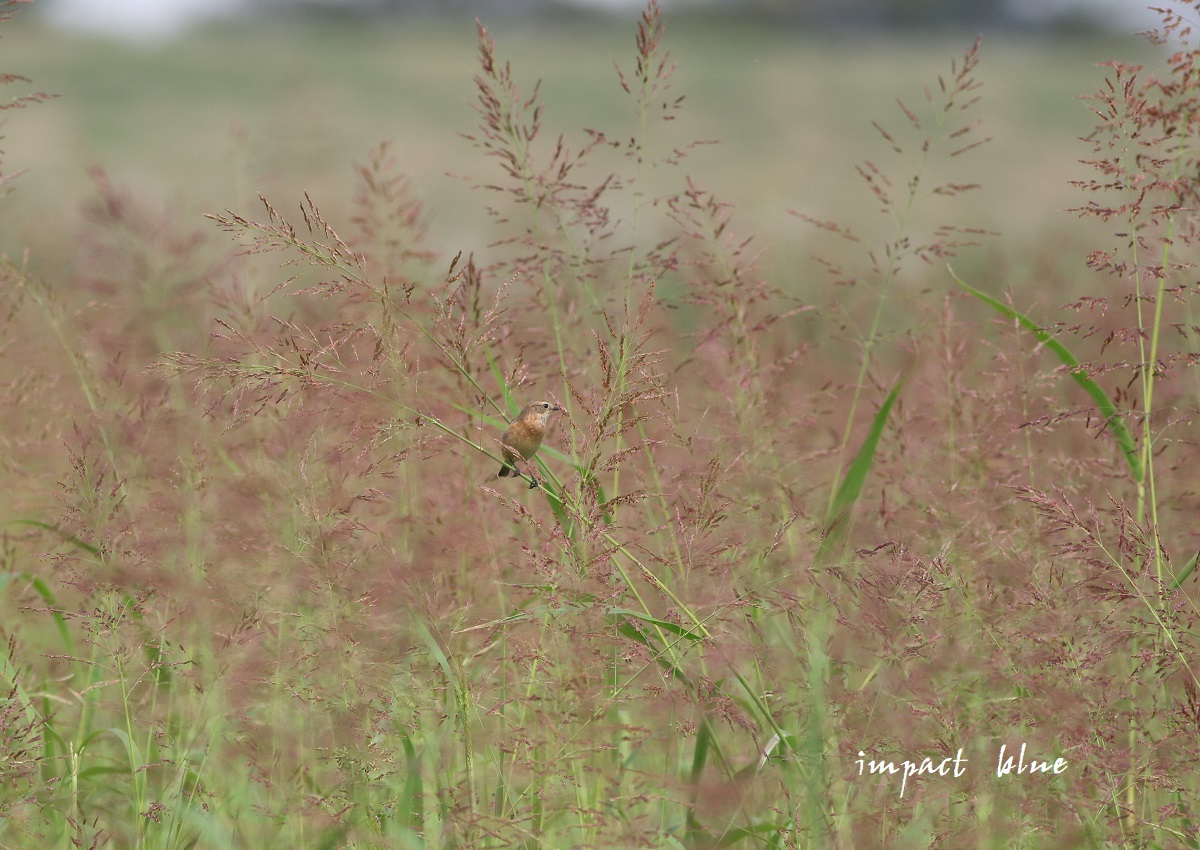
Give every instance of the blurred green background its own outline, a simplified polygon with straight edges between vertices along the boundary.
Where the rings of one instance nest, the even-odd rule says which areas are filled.
[[[257,191],[290,210],[307,190],[334,224],[349,214],[354,163],[387,138],[431,215],[432,246],[448,254],[481,249],[491,241],[485,208],[490,199],[456,175],[490,180],[489,162],[462,137],[474,124],[472,77],[477,69],[475,24],[468,18],[303,19],[216,24],[161,44],[126,43],[61,31],[24,12],[0,27],[0,70],[33,79],[7,88],[10,96],[38,90],[59,95],[52,101],[5,115],[4,170],[26,170],[0,202],[0,247],[12,254],[28,247],[34,268],[48,274],[73,259],[62,255],[62,228],[74,228],[91,190],[89,168],[99,166],[142,201],[204,229],[204,212],[257,212]],[[872,120],[903,136],[906,123],[895,99],[919,106],[924,83],[945,74],[975,34],[922,29],[825,32],[710,16],[667,16],[667,46],[677,67],[672,95],[686,97],[679,119],[660,129],[664,150],[698,139],[720,142],[695,148],[680,167],[659,174],[665,191],[676,191],[688,174],[738,208],[738,226],[767,251],[763,264],[785,284],[817,235],[789,209],[870,230],[876,205],[853,168],[867,158],[888,169],[891,152],[870,124]],[[1050,246],[1082,270],[1083,250],[1062,253],[1063,245],[1089,244],[1081,222],[1062,210],[1084,201],[1067,180],[1089,176],[1079,162],[1091,149],[1082,140],[1093,119],[1080,97],[1102,85],[1102,60],[1162,61],[1137,35],[1032,35],[999,30],[983,36],[981,101],[975,112],[992,143],[971,154],[958,179],[983,185],[954,204],[955,223],[998,231],[984,254],[1020,263]],[[484,22],[526,93],[540,78],[545,105],[542,144],[548,148],[561,132],[572,147],[585,142],[584,128],[597,128],[618,139],[634,128],[633,106],[618,84],[613,61],[628,67],[633,57],[634,21],[607,17],[572,17],[543,21],[500,15]]]

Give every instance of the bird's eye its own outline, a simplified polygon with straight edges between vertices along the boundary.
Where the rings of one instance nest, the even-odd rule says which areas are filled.
[[[544,402],[542,404],[543,409],[547,409],[549,408],[549,404]]]

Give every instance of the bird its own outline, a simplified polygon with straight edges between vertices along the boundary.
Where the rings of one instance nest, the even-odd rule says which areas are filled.
[[[563,409],[558,405],[545,401],[528,402],[518,416],[505,430],[501,439],[501,447],[504,462],[497,477],[518,476],[517,464],[518,455],[523,461],[529,461],[538,450],[544,437],[548,421],[552,414]],[[537,488],[538,482],[530,469],[530,489]]]

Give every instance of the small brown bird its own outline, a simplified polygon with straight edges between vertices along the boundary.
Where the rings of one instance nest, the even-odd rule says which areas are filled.
[[[563,410],[560,406],[544,401],[536,401],[526,405],[515,420],[506,429],[501,439],[501,445],[504,462],[497,477],[519,476],[517,465],[517,456],[528,462],[538,450],[544,437],[548,421],[552,413]],[[538,483],[530,468],[530,489],[537,487]]]

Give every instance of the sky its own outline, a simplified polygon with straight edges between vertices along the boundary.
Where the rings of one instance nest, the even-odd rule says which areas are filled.
[[[67,28],[111,35],[132,40],[157,41],[182,35],[193,25],[217,18],[229,17],[252,4],[254,0],[41,0],[36,6],[53,21]],[[1137,28],[1151,25],[1157,18],[1145,10],[1148,4],[1134,0],[1009,0],[1014,11],[1031,20],[1065,11],[1085,11],[1119,29]],[[614,8],[641,8],[646,0],[571,0],[572,4]],[[671,6],[696,0],[660,0],[668,12]],[[1159,0],[1154,5],[1179,5]]]

